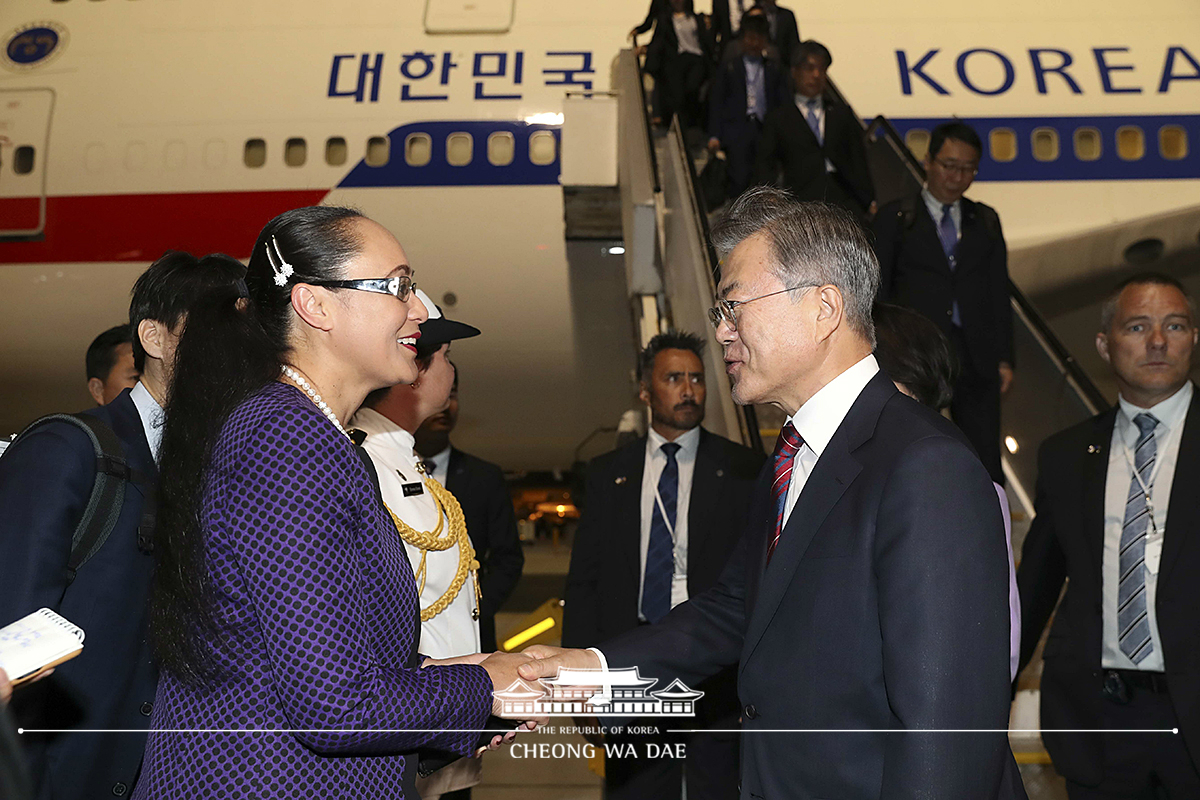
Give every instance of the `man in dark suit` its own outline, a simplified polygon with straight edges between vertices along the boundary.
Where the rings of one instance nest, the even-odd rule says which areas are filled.
[[[773,0],[759,0],[749,9],[748,13],[760,10],[768,21],[770,40],[782,64],[789,65],[793,63],[794,54],[800,42],[798,26],[794,13],[790,10],[780,6]],[[714,4],[714,16],[717,16],[717,6]],[[736,4],[738,0],[724,0]],[[722,0],[716,0],[719,4]]]
[[[53,609],[86,631],[85,647],[78,657],[58,667],[52,676],[17,692],[12,706],[20,724],[27,728],[148,729],[157,680],[148,639],[148,594],[152,565],[150,539],[153,517],[145,515],[157,481],[156,460],[174,350],[189,305],[213,286],[234,283],[245,271],[237,260],[215,255],[199,261],[189,254],[174,252],[158,260],[135,282],[130,309],[134,361],[142,378],[108,404],[83,412],[108,426],[118,438],[133,479],[127,482],[114,529],[100,548],[70,580],[67,567],[73,533],[87,505],[98,466],[92,443],[82,430],[60,420],[44,424],[12,445],[0,460],[0,618],[5,624],[45,606]],[[122,796],[132,791],[146,738],[142,733],[27,734],[24,738],[38,800],[73,800]]]
[[[470,539],[480,565],[479,574],[481,594],[479,628],[482,653],[497,650],[495,615],[512,593],[522,574],[524,557],[518,534],[511,496],[500,467],[454,447],[449,438],[457,423],[459,409],[458,392],[458,372],[457,367],[447,409],[423,422],[415,434],[415,448],[436,480],[443,483],[459,502],[463,510]]]
[[[918,194],[892,202],[880,210],[873,222],[876,251],[882,271],[880,299],[915,309],[933,321],[950,340],[960,364],[950,416],[969,439],[996,483],[1004,484],[1000,447],[1000,400],[1013,378],[1012,314],[1008,290],[1007,251],[998,215],[992,208],[963,197],[975,176],[983,146],[974,129],[956,120],[935,127],[925,161],[927,184]]]
[[[820,200],[840,205],[864,220],[873,209],[875,195],[866,157],[862,126],[846,105],[836,102],[827,92],[827,71],[832,62],[832,55],[821,43],[809,40],[798,45],[792,56],[793,101],[785,103],[767,117],[757,155],[756,180],[760,183],[772,183],[781,165],[784,185],[798,200]]]
[[[723,149],[727,160],[727,188],[731,196],[737,196],[749,186],[765,118],[779,106],[790,101],[788,83],[778,63],[764,55],[769,43],[766,19],[760,15],[744,19],[736,48],[728,52],[717,69],[710,87],[709,97],[708,148],[711,154]]]
[[[98,335],[88,347],[85,358],[88,391],[98,405],[104,405],[112,401],[126,388],[132,389],[137,383],[139,376],[133,362],[132,339],[128,323],[110,328]]]
[[[653,337],[639,358],[640,397],[652,411],[649,435],[591,461],[587,473],[586,505],[575,538],[566,589],[562,639],[565,646],[587,647],[660,619],[674,606],[714,586],[736,543],[763,455],[704,430],[705,380],[702,359],[703,341],[691,334],[670,332]],[[701,733],[687,738],[687,761],[644,757],[646,744],[663,738],[613,737],[637,746],[640,758],[609,758],[604,772],[608,800],[659,800],[679,797],[685,770],[688,798],[728,798],[737,795],[738,758],[736,733]],[[737,728],[736,677],[731,668],[699,687],[706,695],[695,727]]]
[[[744,535],[715,588],[677,607],[661,623],[636,629],[589,651],[533,647],[528,652],[543,659],[518,668],[525,679],[556,674],[558,667],[638,666],[643,675],[691,683],[736,662],[743,719],[742,798],[1024,798],[1006,736],[1009,706],[1008,578],[1004,529],[993,485],[968,445],[948,421],[899,392],[873,358],[871,308],[878,284],[878,268],[864,234],[850,214],[825,204],[796,203],[780,190],[760,186],[735,201],[712,237],[723,262],[714,319],[737,403],[771,403],[790,415],[771,460],[756,485]],[[998,732],[936,733],[927,729],[966,729]]]
[[[1120,391],[1116,407],[1047,439],[1040,449],[1035,519],[1025,540],[1018,578],[1023,614],[1021,664],[1029,662],[1067,578],[1067,588],[1045,645],[1041,692],[1041,724],[1044,729],[1177,730],[1181,733],[1043,733],[1045,744],[1073,799],[1200,797],[1200,665],[1194,658],[1200,647],[1200,597],[1194,588],[1200,577],[1200,508],[1194,495],[1200,482],[1200,398],[1188,376],[1198,336],[1196,306],[1176,279],[1148,273],[1125,281],[1105,302],[1096,346],[1111,367]]]

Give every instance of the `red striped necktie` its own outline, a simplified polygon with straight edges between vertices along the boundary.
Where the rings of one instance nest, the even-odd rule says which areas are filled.
[[[804,440],[789,421],[781,431],[772,456],[773,470],[772,496],[776,513],[774,533],[767,549],[767,562],[768,564],[783,532],[786,500],[790,484],[795,457],[804,442]]]

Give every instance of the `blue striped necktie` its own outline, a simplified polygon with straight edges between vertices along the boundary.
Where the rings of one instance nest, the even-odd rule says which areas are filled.
[[[1119,547],[1118,627],[1120,650],[1138,665],[1153,652],[1147,608],[1146,592],[1145,546],[1151,515],[1143,484],[1150,490],[1156,456],[1156,443],[1154,430],[1159,420],[1149,413],[1140,413],[1132,419],[1140,431],[1135,450],[1134,468],[1138,474],[1131,477]]]
[[[820,145],[823,146],[823,138],[820,128],[820,121],[817,112],[817,98],[810,98],[805,101],[808,110],[805,116],[806,121]]]
[[[666,462],[658,482],[658,495],[654,503],[644,574],[641,610],[643,617],[651,623],[659,622],[671,609],[671,592],[674,573],[674,539],[672,534],[676,527],[676,520],[678,492],[678,464],[675,456],[681,445],[668,441],[660,447],[666,458]],[[664,508],[666,513],[665,520],[663,516]]]

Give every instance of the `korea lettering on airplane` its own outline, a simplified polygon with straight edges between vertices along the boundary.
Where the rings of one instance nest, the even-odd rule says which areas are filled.
[[[375,103],[388,94],[402,102],[447,101],[462,93],[477,101],[521,100],[523,88],[531,85],[574,87],[591,91],[593,83],[590,77],[595,74],[592,51],[548,51],[544,53],[528,53],[524,51],[481,51],[465,56],[448,52],[428,52],[416,50],[393,56],[383,53],[333,54],[327,90],[329,98],[353,98],[355,103]],[[382,87],[397,78],[395,90]]]
[[[1140,94],[1144,91],[1165,94],[1200,81],[1200,62],[1194,53],[1200,51],[1180,45],[1166,46],[1160,60],[1156,55],[1151,63],[1149,54],[1121,46],[1094,47],[1078,58],[1069,50],[1049,47],[1029,49],[1018,54],[985,47],[969,48],[955,55],[934,48],[923,51],[895,50],[901,91],[905,96],[920,92],[950,95],[961,89],[979,95],[1001,95],[1027,81],[1027,88],[1040,94],[1060,93],[1083,94],[1086,86],[1097,86],[1104,94]]]

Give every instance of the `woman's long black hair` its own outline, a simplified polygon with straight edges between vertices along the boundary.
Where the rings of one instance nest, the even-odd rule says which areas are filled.
[[[160,457],[159,510],[155,536],[155,573],[151,596],[151,631],[160,666],[192,686],[210,685],[222,677],[214,645],[222,640],[222,631],[213,612],[205,530],[200,522],[200,509],[213,447],[228,417],[246,398],[277,377],[289,349],[291,288],[296,282],[337,279],[361,247],[355,224],[362,214],[347,208],[320,206],[289,210],[270,221],[261,232],[250,257],[243,288],[233,286],[210,293],[186,311],[185,327],[177,347],[168,398]],[[281,258],[295,270],[282,284],[276,281]]]

